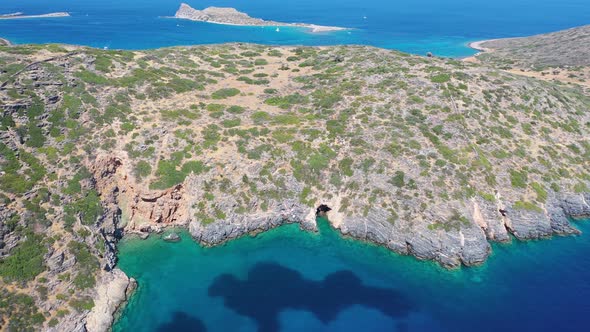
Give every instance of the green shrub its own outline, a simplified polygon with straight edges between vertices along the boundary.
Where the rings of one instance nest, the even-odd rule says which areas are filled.
[[[241,120],[238,118],[234,118],[236,119],[231,119],[223,120],[222,125],[226,128],[231,128],[239,126],[241,124]]]
[[[19,281],[29,281],[33,279],[39,274],[45,270],[43,256],[48,251],[42,241],[44,237],[29,232],[25,241],[24,241],[11,250],[10,255],[2,260],[0,260],[0,275],[6,282]]]
[[[260,66],[267,65],[268,63],[268,61],[262,58],[257,58],[259,59],[256,59],[254,63],[256,66]]]
[[[548,193],[547,192],[542,185],[536,182],[532,183],[531,182],[531,186],[536,193],[537,197],[537,201],[544,203],[546,201]]]
[[[80,217],[82,224],[87,225],[91,225],[95,223],[98,218],[102,215],[103,211],[99,196],[96,190],[92,189],[85,196],[74,203],[75,208]]]
[[[450,81],[450,76],[449,74],[441,73],[442,74],[438,74],[431,77],[431,81],[435,83],[444,83]]]
[[[94,302],[92,298],[88,297],[83,297],[85,298],[76,299],[72,299],[69,303],[70,306],[74,309],[79,312],[90,311],[94,306]]]
[[[235,106],[231,106],[226,110],[228,113],[237,114],[241,114],[245,112],[245,111],[244,107],[233,105]]]
[[[81,70],[74,75],[79,78],[80,78],[83,82],[91,84],[104,85],[108,84],[108,81],[106,77],[99,75],[87,70]]]
[[[525,170],[519,171],[521,172],[514,170],[510,170],[510,178],[512,186],[518,188],[526,188],[528,179],[528,174]]]
[[[301,104],[305,104],[309,102],[309,98],[300,94],[296,93],[296,94],[289,95],[281,97],[277,96],[278,97],[272,97],[265,100],[266,105],[277,106],[283,109],[287,109],[294,105]]]
[[[172,159],[170,160],[160,160],[158,163],[158,167],[156,171],[156,175],[159,179],[149,185],[151,189],[165,189],[173,187],[178,184],[182,183],[191,172],[198,175],[207,170],[202,161],[190,161],[183,164],[179,171],[177,168],[180,161]]]
[[[68,244],[68,249],[76,259],[77,265],[79,269],[77,274],[73,281],[74,285],[79,289],[85,289],[94,287],[96,280],[94,276],[95,272],[100,266],[97,258],[90,252],[90,248],[84,242],[70,241]]]
[[[309,167],[313,172],[317,174],[327,167],[329,163],[329,158],[324,155],[320,153],[313,153],[309,158],[307,164],[308,162]]]
[[[151,165],[147,162],[142,160],[138,162],[135,168],[135,175],[140,178],[146,177],[150,175],[152,170],[152,169]]]
[[[31,147],[35,147],[38,148],[43,146],[46,140],[46,138],[44,134],[42,129],[38,127],[33,123],[30,123],[28,127],[28,132],[29,140],[27,140],[26,144]]]
[[[232,97],[238,95],[241,91],[235,88],[224,88],[216,91],[211,95],[212,99],[218,99],[216,100]]]
[[[353,176],[354,173],[352,168],[353,162],[354,161],[350,158],[345,158],[339,162],[339,167],[341,172],[346,176]]]
[[[2,328],[8,331],[36,331],[41,330],[41,325],[45,320],[45,318],[36,305],[34,299],[28,295],[18,293],[10,292],[4,287],[0,289],[0,318],[2,321]]]
[[[273,122],[276,124],[283,125],[297,125],[301,122],[299,116],[293,113],[288,113],[286,114],[281,114],[277,115],[273,118]]]
[[[532,202],[524,201],[517,201],[513,204],[513,208],[516,209],[521,210],[525,210],[539,212],[539,213],[544,211],[543,210]]]
[[[396,171],[395,174],[390,181],[390,183],[399,188],[401,188],[405,186],[405,173],[402,171]]]

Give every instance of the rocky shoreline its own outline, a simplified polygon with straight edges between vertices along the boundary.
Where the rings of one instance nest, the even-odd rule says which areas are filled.
[[[299,223],[303,229],[315,231],[316,209],[323,205],[332,226],[345,236],[381,245],[401,254],[434,261],[449,269],[480,264],[491,254],[490,242],[533,239],[578,233],[568,219],[590,217],[587,176],[588,148],[581,124],[587,123],[586,100],[578,91],[523,78],[488,68],[443,59],[419,57],[366,47],[272,47],[241,43],[149,51],[115,52],[69,46],[18,46],[2,48],[4,63],[16,65],[3,75],[2,96],[6,129],[2,134],[6,191],[0,217],[5,226],[0,229],[0,254],[10,256],[20,244],[32,245],[45,265],[31,277],[31,287],[14,290],[31,296],[46,318],[43,328],[59,331],[104,330],[127,298],[135,283],[116,268],[118,240],[133,233],[143,237],[171,226],[186,227],[196,241],[209,246],[290,223]],[[26,227],[39,238],[47,237],[47,244],[35,246],[26,233],[13,231],[16,226]],[[44,298],[33,290],[37,285],[60,298]],[[32,90],[37,98],[27,97]]]
[[[525,211],[500,203],[491,203],[481,198],[475,198],[468,204],[472,212],[473,224],[456,232],[431,232],[427,230],[410,236],[386,220],[388,216],[377,209],[371,211],[366,218],[346,218],[337,225],[331,221],[332,225],[344,236],[382,246],[402,255],[410,255],[420,260],[432,260],[449,269],[482,264],[491,253],[490,242],[511,242],[511,236],[521,241],[542,239],[557,235],[576,235],[581,233],[571,225],[570,220],[590,217],[590,193],[554,195],[542,211]],[[309,208],[293,201],[288,201],[277,206],[272,213],[244,217],[239,220],[231,219],[205,226],[198,221],[162,226],[167,227],[183,226],[188,230],[194,240],[205,246],[215,246],[240,237],[264,232],[283,225],[297,223],[306,231],[317,231],[317,226],[310,216]],[[87,316],[81,317],[84,324],[65,321],[68,325],[64,326],[60,324],[60,328],[67,328],[72,331],[108,331],[120,309],[125,305],[137,285],[135,280],[126,276],[121,270],[115,268],[111,271],[102,273],[97,289],[97,299],[95,307]],[[131,230],[124,233],[138,235],[161,231],[161,225],[153,224],[138,232]],[[117,251],[113,245],[113,255]],[[498,210],[505,211],[503,216]]]

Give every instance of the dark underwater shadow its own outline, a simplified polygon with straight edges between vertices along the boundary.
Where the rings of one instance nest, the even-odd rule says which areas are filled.
[[[160,332],[206,332],[206,328],[202,321],[196,318],[191,316],[184,312],[174,312],[172,320],[170,322],[160,325],[156,327],[155,331]]]
[[[407,316],[414,307],[408,298],[395,290],[362,285],[361,280],[352,271],[340,271],[330,274],[322,281],[307,280],[298,272],[275,263],[259,263],[250,270],[246,280],[240,280],[229,274],[220,275],[213,282],[208,290],[210,296],[223,297],[225,306],[242,315],[252,318],[257,322],[260,332],[272,332],[279,331],[279,314],[286,309],[304,310],[312,313],[325,324],[336,319],[340,312],[352,306],[357,305],[375,309],[392,318],[399,318]],[[390,330],[395,330],[397,326],[391,326]]]

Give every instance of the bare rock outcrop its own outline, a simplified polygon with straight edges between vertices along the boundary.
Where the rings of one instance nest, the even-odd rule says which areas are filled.
[[[95,298],[95,305],[86,318],[86,322],[85,327],[88,332],[104,332],[109,330],[113,322],[115,313],[127,300],[129,295],[135,289],[136,283],[134,279],[126,276],[124,272],[118,269],[113,269],[112,271],[103,273],[100,279],[99,284],[96,289],[97,295]]]
[[[206,245],[216,245],[224,242],[247,234],[264,232],[268,230],[285,224],[296,223],[300,223],[302,229],[315,231],[317,227],[314,220],[307,219],[309,212],[309,207],[303,206],[298,202],[292,201],[286,201],[276,205],[271,211],[258,215],[240,215],[234,214],[223,220],[205,226],[200,220],[192,220],[189,225],[189,230],[194,239]]]

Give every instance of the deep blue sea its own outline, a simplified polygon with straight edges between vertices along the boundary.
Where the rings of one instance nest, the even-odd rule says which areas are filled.
[[[181,0],[0,0],[0,13],[19,12],[34,14],[68,10],[73,17],[20,20],[0,20],[0,36],[17,43],[39,43],[56,42],[122,49],[146,49],[166,46],[232,42],[247,42],[280,45],[300,45],[364,44],[422,54],[429,52],[443,56],[466,56],[475,53],[466,46],[469,41],[485,39],[528,35],[549,32],[590,23],[590,0],[367,0],[183,0],[198,9],[210,6],[232,6],[255,17],[286,22],[301,22],[354,28],[355,30],[316,34],[308,33],[304,29],[286,28],[277,33],[273,28],[226,26],[162,18],[174,14]]]
[[[580,236],[558,237],[548,240],[493,245],[493,254],[484,266],[448,271],[433,263],[395,254],[381,247],[343,238],[323,220],[319,220],[320,233],[300,231],[297,225],[284,226],[255,237],[245,237],[215,248],[203,248],[194,242],[187,233],[182,233],[182,242],[168,244],[155,235],[147,240],[127,239],[120,244],[120,268],[138,280],[139,287],[114,327],[114,331],[193,331],[197,332],[256,331],[366,332],[375,331],[423,332],[522,331],[589,331],[590,320],[590,221],[578,222],[578,227],[586,233]]]

